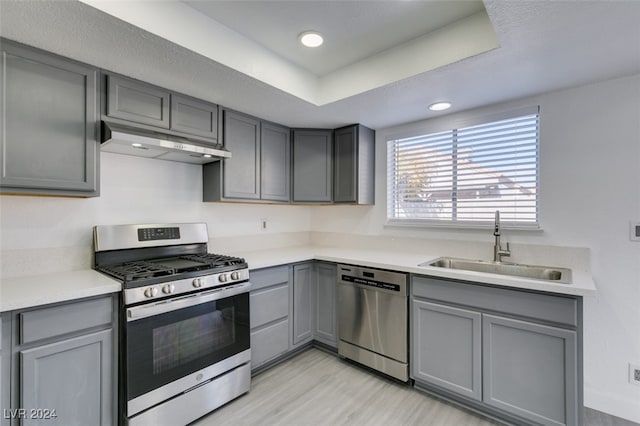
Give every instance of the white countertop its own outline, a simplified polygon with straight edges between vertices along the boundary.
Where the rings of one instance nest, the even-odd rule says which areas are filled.
[[[358,265],[424,275],[485,283],[520,289],[524,289],[579,296],[586,296],[595,294],[596,288],[592,277],[588,272],[572,269],[572,284],[555,283],[548,281],[501,275],[432,267],[421,267],[416,265],[437,259],[440,254],[418,254],[407,252],[389,252],[378,250],[367,250],[312,246],[305,246],[282,249],[275,249],[250,252],[236,253],[246,259],[251,269],[256,269],[283,264],[312,260],[317,260]]]
[[[431,276],[464,280],[491,284],[520,289],[524,289],[579,296],[595,295],[596,288],[589,272],[572,269],[572,284],[560,284],[539,280],[459,270],[430,267],[420,267],[416,265],[441,257],[437,254],[419,254],[404,252],[393,252],[313,246],[302,246],[289,248],[239,252],[234,254],[245,258],[252,270],[279,265],[314,260],[351,264]],[[121,291],[121,283],[98,272],[89,269],[65,272],[5,279],[0,280],[0,312],[15,310],[52,303],[67,301]]]
[[[5,279],[0,280],[0,312],[8,311],[59,302],[112,293],[121,291],[121,283],[91,269],[64,272]]]

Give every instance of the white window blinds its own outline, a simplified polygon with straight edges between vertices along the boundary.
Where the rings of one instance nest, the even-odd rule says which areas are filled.
[[[538,228],[538,199],[539,115],[536,108],[536,113],[435,133],[388,141],[388,182],[387,215],[389,223],[408,224],[477,226],[492,223],[495,211],[500,210],[502,225],[521,228]]]

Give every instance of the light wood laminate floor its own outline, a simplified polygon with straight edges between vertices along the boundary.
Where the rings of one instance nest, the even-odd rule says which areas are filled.
[[[240,425],[368,425],[385,425],[484,426],[498,424],[489,420],[458,408],[453,405],[430,397],[411,388],[373,374],[317,349],[310,349],[253,378],[251,391],[193,424],[199,426]]]
[[[345,425],[354,426],[385,425],[482,426],[499,424],[488,419],[364,370],[317,349],[310,349],[253,378],[251,391],[247,394],[195,422],[192,426],[278,425],[287,426]],[[584,426],[640,426],[636,423],[585,408]]]

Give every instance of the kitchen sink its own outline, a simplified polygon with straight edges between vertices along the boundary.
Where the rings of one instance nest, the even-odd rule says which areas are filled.
[[[495,274],[520,277],[555,282],[553,283],[571,284],[571,270],[566,268],[551,267],[547,266],[531,265],[475,260],[461,259],[445,257],[441,257],[433,261],[425,262],[417,265],[423,267],[435,267]]]

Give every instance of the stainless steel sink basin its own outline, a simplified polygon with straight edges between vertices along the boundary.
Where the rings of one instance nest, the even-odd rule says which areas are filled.
[[[426,266],[479,272],[520,277],[548,281],[556,283],[571,284],[571,270],[566,268],[550,267],[546,266],[505,263],[498,263],[486,261],[461,259],[443,257],[429,262],[425,262],[418,265],[424,267]]]

